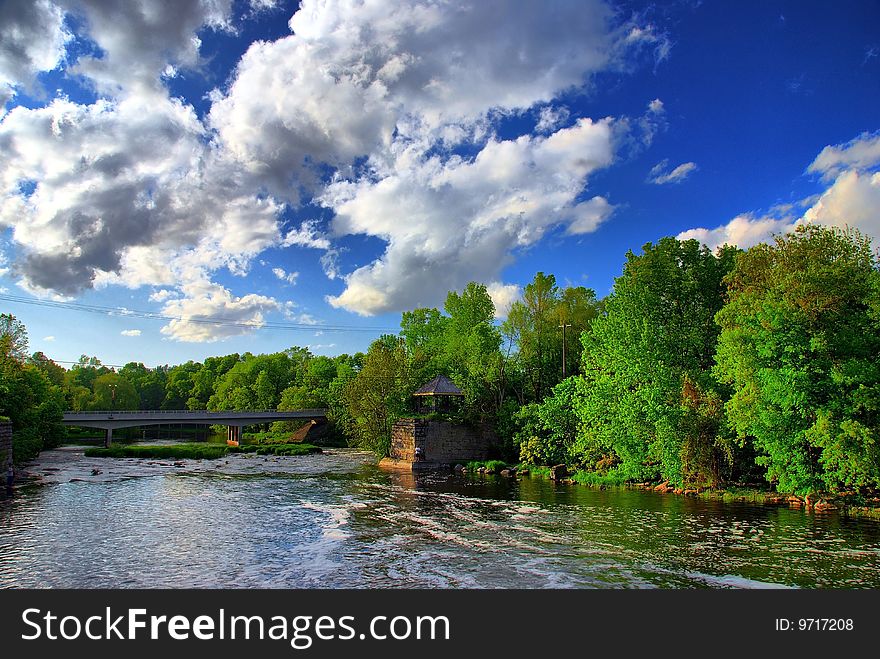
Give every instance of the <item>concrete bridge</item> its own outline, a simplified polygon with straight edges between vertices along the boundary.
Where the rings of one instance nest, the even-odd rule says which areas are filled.
[[[228,441],[237,445],[241,441],[242,427],[264,423],[297,419],[326,419],[326,409],[322,408],[289,411],[222,411],[192,410],[110,411],[64,412],[62,421],[63,425],[104,429],[105,433],[105,447],[111,446],[113,430],[119,428],[171,424],[214,425],[225,425],[228,429]]]

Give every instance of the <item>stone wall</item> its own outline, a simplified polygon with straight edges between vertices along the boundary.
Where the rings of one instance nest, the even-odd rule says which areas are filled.
[[[414,462],[416,446],[422,448],[425,462],[448,464],[486,459],[494,435],[486,428],[476,428],[449,422],[409,418],[397,420],[392,429],[390,457],[395,460]]]
[[[12,430],[12,422],[0,421],[0,483],[6,483],[7,487],[12,484],[7,482],[7,474],[12,465],[13,459]],[[4,487],[0,484],[0,488]]]
[[[405,418],[397,420],[392,428],[391,435],[390,456],[392,459],[412,462],[415,456],[415,447],[418,445],[424,447],[424,430],[423,423],[416,419],[412,418]]]

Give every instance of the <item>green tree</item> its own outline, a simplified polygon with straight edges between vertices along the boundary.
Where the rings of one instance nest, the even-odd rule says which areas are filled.
[[[277,409],[282,392],[302,377],[302,371],[310,356],[307,350],[297,348],[283,352],[264,355],[253,355],[246,353],[241,359],[216,381],[214,393],[208,401],[208,409],[219,410]]]
[[[415,388],[409,370],[409,361],[404,340],[394,336],[386,335],[373,342],[366,355],[362,369],[345,385],[342,393],[343,405],[345,409],[344,419],[352,444],[372,451],[381,457],[388,455],[392,424],[399,418],[407,413],[410,395]]]
[[[856,231],[805,225],[786,235],[777,237],[773,245],[759,245],[738,256],[735,269],[727,276],[729,300],[716,317],[721,330],[715,374],[734,389],[726,408],[730,423],[744,442],[753,441],[767,477],[781,491],[802,493],[817,490],[880,486],[880,287],[877,256],[869,240]]]
[[[640,256],[629,252],[622,276],[615,281],[613,293],[604,301],[605,314],[594,321],[590,331],[583,334],[583,378],[575,407],[580,421],[577,445],[583,464],[615,464],[619,475],[628,479],[648,479],[659,475],[679,485],[712,481],[715,456],[729,453],[724,434],[708,437],[702,432],[686,432],[696,427],[691,420],[684,424],[685,415],[694,413],[693,406],[682,401],[687,377],[702,392],[716,392],[720,387],[710,374],[719,330],[712,319],[723,303],[724,275],[731,269],[735,249],[723,248],[715,255],[695,241],[683,241],[665,237],[655,245],[646,243]],[[705,464],[694,464],[687,461],[709,454],[714,458]],[[708,441],[706,450],[694,446]]]
[[[562,356],[565,351],[565,376],[579,373],[582,347],[579,336],[589,328],[599,313],[600,305],[593,290],[582,287],[569,287],[561,289],[557,286],[555,277],[539,271],[531,283],[525,287],[522,300],[513,303],[502,328],[505,336],[517,347],[517,370],[520,375],[519,382],[527,388],[520,393],[520,400],[541,401],[553,387],[563,379]]]
[[[574,409],[577,392],[577,378],[571,376],[554,387],[553,394],[540,403],[532,403],[522,407],[516,416],[520,427],[517,436],[520,461],[528,464],[549,465],[578,462],[580,456],[573,452],[578,422]]]
[[[33,458],[44,448],[50,448],[57,445],[65,435],[65,430],[61,424],[63,405],[63,396],[60,388],[52,384],[48,376],[41,369],[26,361],[28,344],[26,329],[14,316],[3,314],[3,328],[0,334],[0,416],[9,417],[13,426],[13,452],[16,463]]]
[[[11,358],[19,362],[24,362],[28,354],[28,338],[26,328],[16,317],[11,314],[0,314],[0,355]]]
[[[161,409],[161,405],[165,397],[166,381],[166,374],[164,369],[160,368],[152,369],[148,368],[141,363],[129,362],[119,371],[119,375],[131,384],[137,392],[138,398],[138,409],[145,410],[156,410]]]
[[[137,410],[140,400],[137,392],[132,384],[121,375],[111,372],[100,376],[95,379],[93,387],[93,396],[90,407],[95,410]]]
[[[32,365],[43,373],[52,384],[62,389],[65,381],[65,369],[56,363],[41,352],[36,352],[28,359],[28,363]]]
[[[493,414],[492,404],[493,398],[492,384],[498,375],[501,339],[500,331],[494,324],[494,305],[484,285],[470,282],[461,293],[451,292],[447,295],[444,309],[448,315],[443,338],[445,350],[445,362],[448,366],[446,374],[455,381],[465,394],[465,414],[471,421],[483,421]]]
[[[507,332],[514,337],[518,345],[518,354],[524,378],[530,389],[530,400],[540,401],[559,378],[556,374],[557,367],[560,363],[561,350],[557,353],[558,314],[556,312],[559,290],[554,276],[538,272],[532,282],[525,286],[522,299],[512,304],[505,323]]]

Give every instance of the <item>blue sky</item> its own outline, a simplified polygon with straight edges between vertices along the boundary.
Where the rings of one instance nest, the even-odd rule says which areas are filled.
[[[395,331],[403,309],[442,305],[446,292],[475,279],[488,285],[500,314],[540,269],[554,274],[562,285],[585,285],[607,295],[629,251],[668,235],[748,247],[805,221],[853,227],[880,239],[880,4],[865,2],[687,2],[652,4],[637,2],[378,2],[186,1],[6,0],[0,7],[0,308],[17,315],[28,327],[31,346],[62,362],[93,354],[109,365],[139,360],[150,366],[233,352],[273,352],[297,344],[324,355],[363,350],[383,331]]]

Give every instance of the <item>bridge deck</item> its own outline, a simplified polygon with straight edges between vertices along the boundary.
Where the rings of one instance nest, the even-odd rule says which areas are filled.
[[[63,425],[110,429],[150,425],[179,424],[244,426],[283,420],[325,418],[327,410],[322,408],[288,411],[230,411],[182,410],[114,411],[64,412],[62,421]]]

